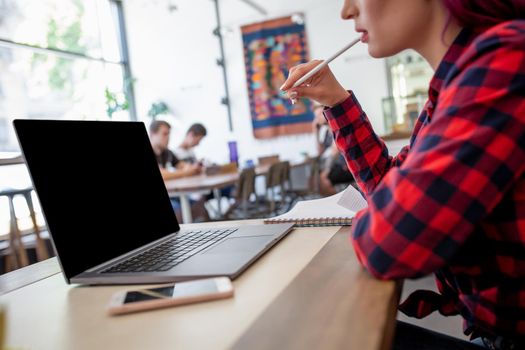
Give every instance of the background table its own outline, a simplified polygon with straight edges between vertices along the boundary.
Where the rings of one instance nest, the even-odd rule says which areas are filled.
[[[24,164],[24,160],[23,157],[20,152],[0,152],[0,166],[5,165],[9,165]]]
[[[165,185],[170,197],[176,196],[180,199],[181,205],[182,219],[183,223],[192,223],[193,221],[189,196],[196,193],[202,194],[204,193],[213,192],[215,198],[218,202],[220,213],[220,189],[236,184],[239,178],[240,172],[223,174],[211,175],[202,174],[183,178],[165,181]],[[257,176],[266,175],[270,168],[271,164],[258,166],[255,168]],[[308,159],[290,163],[290,168],[296,168],[310,164]]]

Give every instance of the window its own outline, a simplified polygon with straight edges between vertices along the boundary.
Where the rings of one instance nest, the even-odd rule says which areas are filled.
[[[428,85],[433,75],[433,71],[429,64],[422,57],[412,50],[407,50],[386,60],[390,89],[390,97],[383,99],[383,109],[385,120],[385,127],[387,134],[394,135],[403,135],[408,138],[413,130],[416,121],[419,114],[423,108],[428,96]]]
[[[11,121],[16,118],[27,118],[120,120],[135,119],[132,89],[124,28],[121,2],[116,0],[0,0],[0,152],[18,152],[19,148]],[[0,184],[6,187],[25,187],[31,184],[25,164],[0,166]],[[19,228],[24,231],[33,226],[22,198],[15,197],[15,210],[19,218]],[[9,233],[9,209],[7,200],[4,196],[0,201],[0,236]],[[39,226],[44,224],[38,202],[34,196]]]
[[[122,120],[135,119],[130,71],[128,61],[121,2],[113,0],[0,0],[0,85],[0,151],[15,151],[19,149],[11,124],[14,118],[26,118]]]

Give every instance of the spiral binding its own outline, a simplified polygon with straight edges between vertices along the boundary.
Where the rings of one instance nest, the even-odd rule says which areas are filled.
[[[308,227],[331,226],[352,226],[352,218],[342,217],[328,217],[326,218],[320,218],[288,219],[278,219],[272,218],[263,220],[265,224],[275,224],[290,223],[294,223],[296,227]]]

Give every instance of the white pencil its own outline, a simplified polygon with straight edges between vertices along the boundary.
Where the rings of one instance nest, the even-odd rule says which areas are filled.
[[[295,83],[292,88],[295,88],[299,86],[309,79],[327,65],[339,56],[359,42],[361,39],[360,37],[355,39],[347,45],[330,57],[306,74]]]

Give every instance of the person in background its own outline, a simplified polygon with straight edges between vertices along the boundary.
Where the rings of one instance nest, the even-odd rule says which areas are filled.
[[[194,148],[198,146],[202,140],[207,134],[207,129],[203,124],[197,123],[193,123],[188,129],[186,133],[185,137],[183,141],[175,151],[175,155],[181,160],[188,163],[193,164],[201,164],[202,166],[202,161],[198,161],[194,152]],[[235,186],[228,186],[219,190],[220,195],[218,200],[221,200],[222,197],[231,198],[231,193],[234,187]],[[211,192],[203,197],[206,202],[215,199],[215,195]]]
[[[354,182],[354,178],[347,168],[344,158],[333,141],[333,136],[324,116],[323,111],[324,107],[319,104],[314,104],[314,113],[313,130],[316,142],[316,148],[321,161],[321,171],[319,179],[320,193],[323,196],[329,196],[336,193],[335,185],[342,184],[349,184]]]
[[[416,278],[435,273],[439,293],[418,290],[398,307],[409,316],[421,318],[435,311],[445,315],[460,314],[464,319],[464,331],[473,341],[468,342],[398,321],[393,349],[486,349],[509,350],[525,349],[525,0],[345,0],[341,14],[343,19],[352,20],[371,56],[379,58],[392,56],[406,49],[413,49],[426,59],[435,73],[429,84],[429,96],[418,118],[409,144],[395,156],[390,155],[385,144],[376,133],[353,91],[344,89],[327,66],[298,88],[291,87],[297,80],[322,62],[314,61],[293,68],[283,88],[291,99],[310,98],[326,106],[325,115],[351,171],[367,199],[368,207],[356,213],[352,227],[351,239],[358,260],[372,275],[385,280]]]
[[[150,141],[158,163],[162,176],[165,181],[175,179],[196,175],[202,172],[202,168],[199,163],[192,164],[182,161],[168,148],[170,138],[171,126],[168,122],[161,120],[155,120],[150,124],[149,131]],[[192,214],[196,221],[200,219],[206,221],[210,218],[204,206],[204,200],[190,200],[192,208]],[[170,198],[173,207],[179,220],[181,219],[181,205],[178,198]]]
[[[323,112],[324,107],[321,105],[316,103],[313,108],[314,114],[314,119],[312,123],[312,128],[314,133],[316,144],[316,148],[318,156],[321,157],[322,162],[329,157],[327,150],[332,146],[333,142],[333,137],[331,131],[325,118]]]
[[[180,160],[168,147],[170,138],[171,126],[168,122],[161,120],[155,120],[150,125],[149,131],[150,141],[156,157],[157,162],[160,168],[163,179],[166,180],[175,179],[195,175],[200,173],[202,169],[198,164],[192,164]]]
[[[189,127],[186,133],[185,137],[183,141],[175,151],[175,155],[181,160],[185,162],[193,164],[197,163],[197,159],[194,152],[194,148],[199,145],[203,138],[207,135],[207,131],[204,125],[199,123],[195,123]]]

